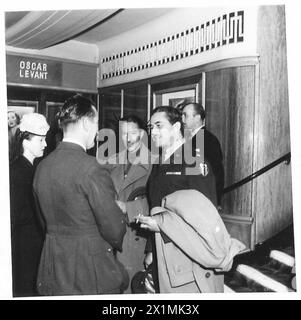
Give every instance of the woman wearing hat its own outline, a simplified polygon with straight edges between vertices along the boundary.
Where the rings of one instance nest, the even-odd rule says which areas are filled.
[[[36,278],[40,255],[43,243],[43,233],[37,220],[32,191],[32,183],[35,169],[34,164],[34,159],[43,156],[43,152],[46,145],[45,137],[49,127],[44,116],[36,113],[32,113],[23,115],[16,138],[18,155],[15,160],[10,164],[10,191],[11,213],[12,262],[13,276],[13,296],[32,296],[37,295],[36,288]]]

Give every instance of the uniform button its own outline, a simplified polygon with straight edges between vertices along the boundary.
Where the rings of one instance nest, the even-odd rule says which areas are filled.
[[[41,287],[42,285],[41,281],[40,283],[39,281],[38,286]]]
[[[110,252],[113,250],[110,248],[107,249],[109,253]]]
[[[208,271],[205,275],[206,278],[209,278],[210,277],[210,273]]]

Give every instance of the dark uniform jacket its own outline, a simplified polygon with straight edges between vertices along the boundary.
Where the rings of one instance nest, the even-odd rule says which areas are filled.
[[[163,197],[174,192],[174,191],[186,189],[194,189],[199,191],[203,194],[215,205],[217,205],[215,185],[215,178],[210,163],[206,163],[208,167],[208,175],[202,175],[200,167],[196,167],[196,162],[191,163],[187,163],[184,151],[197,157],[199,155],[194,155],[192,151],[189,151],[191,147],[188,142],[176,150],[165,162],[153,165],[151,173],[148,180],[148,193],[150,209],[156,206],[160,206]]]
[[[34,171],[34,167],[25,157],[21,156],[10,165],[10,191],[11,225],[12,256],[13,280],[13,296],[33,296],[37,295],[36,286],[36,281],[38,268],[44,237],[41,226],[39,225],[36,214],[32,190],[32,186]]]
[[[200,174],[200,168],[196,167],[196,163],[189,164],[185,162],[184,149],[188,154],[193,152],[188,150],[191,146],[188,142],[185,146],[183,145],[174,152],[169,159],[161,164],[154,164],[148,181],[147,189],[150,209],[161,205],[162,199],[166,196],[176,191],[191,189],[199,191],[210,200],[215,207],[217,205],[216,194],[215,179],[210,165],[208,162],[208,174],[205,176]],[[153,238],[147,242],[146,251],[152,251],[154,260],[153,267],[153,275],[157,291],[158,289],[158,280],[156,272],[157,269],[155,257],[156,255],[155,251],[154,238]],[[163,232],[162,236],[165,243],[170,241],[168,237]]]
[[[91,294],[120,293],[128,286],[128,276],[123,266],[116,258],[114,250],[122,251],[122,243],[126,228],[125,217],[115,202],[115,190],[108,171],[100,167],[95,158],[86,154],[83,148],[76,144],[66,142],[62,142],[52,153],[39,164],[34,180],[34,190],[38,205],[45,221],[47,231],[40,264],[37,284],[39,292],[44,295]]]
[[[224,173],[223,160],[223,156],[220,144],[216,136],[209,131],[203,126],[192,138],[192,146],[193,150],[197,149],[196,142],[196,135],[201,134],[203,135],[204,143],[204,155],[205,161],[209,162],[214,174],[216,182],[216,186],[217,202],[219,206],[221,203],[222,193],[224,186]]]

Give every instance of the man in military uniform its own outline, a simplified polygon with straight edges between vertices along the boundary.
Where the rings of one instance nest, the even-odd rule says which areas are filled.
[[[117,253],[117,257],[125,267],[131,280],[136,273],[143,269],[143,263],[146,240],[149,235],[145,230],[141,230],[135,222],[134,217],[139,214],[144,215],[149,215],[149,210],[146,195],[146,185],[151,169],[151,165],[149,159],[149,151],[147,147],[143,142],[147,138],[145,133],[143,121],[135,115],[130,114],[120,119],[120,133],[124,148],[123,150],[109,158],[106,166],[109,170],[116,192],[116,201],[123,212],[128,217],[127,230],[123,242],[123,252]],[[131,293],[130,286],[124,293]],[[103,163],[102,159],[98,159],[100,163]]]
[[[98,128],[98,113],[91,101],[77,94],[66,101],[59,114],[58,118],[64,134],[63,140],[56,149],[47,156],[38,166],[34,180],[34,192],[37,202],[37,207],[43,218],[46,229],[46,236],[41,257],[37,281],[38,287],[38,292],[42,295],[106,294],[121,293],[127,288],[129,282],[128,275],[124,267],[116,258],[115,251],[122,251],[123,238],[126,231],[126,218],[115,201],[115,191],[113,183],[108,171],[101,167],[94,157],[87,155],[86,150],[92,148]]]
[[[153,164],[151,173],[148,182],[148,191],[147,189],[150,210],[161,205],[162,199],[173,192],[180,190],[194,189],[205,195],[216,207],[215,179],[209,163],[207,174],[203,174],[200,166],[201,162],[197,154],[193,163],[184,161],[193,153],[190,149],[191,143],[186,143],[183,135],[184,128],[180,112],[175,108],[168,106],[162,106],[153,110],[150,126],[152,139],[157,147],[161,149],[161,155],[159,163]],[[156,248],[154,241],[148,242],[147,249],[148,253],[145,260],[148,266],[154,257],[153,271],[156,271],[156,267],[155,252]],[[139,220],[146,229],[152,230],[151,226],[153,219],[150,217],[140,216]],[[188,288],[188,291],[180,287],[178,292],[198,292],[196,288]],[[158,282],[156,272],[153,275],[158,291]],[[165,242],[171,241],[162,233]]]

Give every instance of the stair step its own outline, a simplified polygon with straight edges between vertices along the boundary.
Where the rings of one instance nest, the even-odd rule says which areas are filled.
[[[293,267],[295,264],[295,258],[281,251],[277,250],[272,250],[270,253],[270,258],[271,258],[278,261],[279,262],[289,267]]]
[[[296,291],[295,278],[295,251],[292,227],[289,227],[282,232],[260,244],[256,245],[255,250],[243,254],[237,255],[234,259],[232,269],[224,274],[225,283],[228,287],[236,292],[273,292],[277,291],[284,292]]]
[[[279,282],[275,280],[254,268],[246,265],[241,264],[237,266],[236,271],[238,272],[247,278],[257,283],[268,290],[276,292],[289,292],[292,290],[291,289]]]

